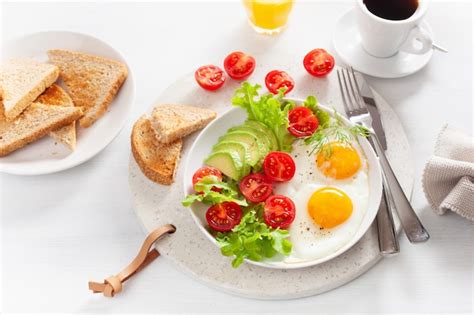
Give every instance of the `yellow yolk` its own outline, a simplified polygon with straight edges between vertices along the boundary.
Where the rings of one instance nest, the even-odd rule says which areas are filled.
[[[347,220],[351,216],[353,207],[351,199],[342,191],[336,188],[330,187],[323,187],[313,193],[308,202],[307,207],[308,212],[315,224],[323,228],[332,228],[341,224]]]
[[[333,143],[326,144],[316,158],[317,167],[325,176],[337,179],[345,179],[354,175],[361,167],[361,160],[359,154],[352,146],[343,144],[342,143],[332,142]]]

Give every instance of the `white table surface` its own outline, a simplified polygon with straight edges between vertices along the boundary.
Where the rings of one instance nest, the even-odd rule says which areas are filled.
[[[400,242],[401,252],[398,256],[383,260],[367,273],[347,285],[322,295],[291,301],[262,301],[239,298],[209,288],[185,276],[164,259],[159,259],[126,284],[124,291],[111,300],[87,291],[87,280],[99,280],[118,271],[130,261],[143,241],[144,235],[131,207],[131,198],[128,188],[129,135],[133,121],[143,112],[163,89],[177,78],[205,63],[219,63],[228,52],[239,49],[252,53],[258,59],[264,59],[266,54],[276,54],[280,51],[293,52],[297,59],[314,47],[326,47],[333,52],[330,32],[338,17],[353,6],[351,1],[300,2],[295,5],[289,29],[279,37],[262,37],[253,33],[246,22],[240,2],[226,3],[163,2],[153,3],[3,3],[1,20],[4,38],[41,30],[60,29],[90,33],[104,40],[124,53],[136,78],[137,96],[132,115],[122,132],[112,144],[92,160],[73,169],[52,175],[28,177],[0,174],[2,255],[2,312],[194,312],[198,313],[313,312],[395,312],[456,312],[471,313],[473,309],[473,250],[474,228],[472,223],[453,214],[440,217],[431,212],[423,193],[420,180],[424,164],[432,152],[436,136],[445,121],[471,133],[473,128],[472,77],[472,4],[449,1],[433,3],[427,15],[439,44],[449,49],[449,54],[435,53],[429,65],[421,71],[407,78],[387,80],[371,78],[370,83],[390,103],[401,118],[412,146],[416,171],[413,205],[420,210],[420,217],[433,238],[428,243],[415,246],[402,237]]]

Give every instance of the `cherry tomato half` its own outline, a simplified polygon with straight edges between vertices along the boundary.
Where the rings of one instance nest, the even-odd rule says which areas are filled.
[[[295,206],[292,200],[286,196],[280,195],[275,195],[268,198],[265,203],[264,210],[264,220],[266,224],[273,228],[277,228],[286,229],[294,221],[295,217]]]
[[[292,179],[295,173],[296,169],[295,163],[293,159],[289,154],[284,152],[275,151],[271,152],[265,157],[263,165],[263,169],[266,176],[273,181],[282,182],[288,181]]]
[[[199,168],[194,174],[192,180],[193,187],[198,182],[203,178],[208,175],[212,175],[216,176],[219,180],[220,181],[222,181],[222,173],[217,169],[212,167],[206,166]],[[221,188],[213,187],[212,190],[218,192],[222,190]]]
[[[324,76],[330,73],[334,67],[335,63],[334,57],[325,50],[320,48],[310,51],[304,58],[303,63],[305,68],[311,75],[319,77]]]
[[[265,83],[267,88],[270,92],[274,94],[278,94],[278,90],[283,87],[287,88],[284,94],[286,95],[288,93],[294,88],[294,81],[286,72],[277,70],[273,70],[266,75],[265,79]]]
[[[300,106],[293,109],[289,111],[288,116],[289,124],[288,131],[296,137],[300,138],[312,135],[316,130],[318,128],[319,122],[317,118],[314,114],[309,108]]]
[[[252,74],[255,68],[256,63],[254,58],[251,56],[239,51],[233,52],[226,57],[224,61],[224,68],[228,75],[232,78],[238,80],[242,80],[246,78]]]
[[[229,231],[237,225],[239,224],[242,217],[242,211],[240,207],[237,203],[231,202],[224,202],[219,204],[214,205],[207,210],[206,214],[206,218],[207,222],[212,229],[216,231],[223,232]]]
[[[240,190],[246,199],[251,202],[256,203],[262,202],[266,200],[272,193],[273,188],[270,181],[267,177],[263,175],[258,173],[253,173],[255,174],[250,174],[244,177],[241,181],[239,185]]]
[[[216,66],[212,65],[206,65],[197,69],[195,73],[195,78],[198,84],[203,88],[207,90],[212,91],[216,90],[221,87],[224,83],[226,79],[225,75],[222,69]]]

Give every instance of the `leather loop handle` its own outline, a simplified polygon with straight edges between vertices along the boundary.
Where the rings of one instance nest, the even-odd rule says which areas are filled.
[[[89,281],[89,289],[93,291],[93,293],[102,293],[107,297],[112,297],[122,290],[123,283],[136,273],[141,270],[159,256],[159,252],[155,249],[150,250],[153,244],[162,237],[166,233],[170,234],[175,232],[176,228],[172,224],[168,224],[156,229],[148,235],[135,259],[124,269],[116,275],[106,278],[103,283]]]

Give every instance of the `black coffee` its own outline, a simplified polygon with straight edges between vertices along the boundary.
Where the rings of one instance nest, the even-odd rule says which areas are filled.
[[[381,18],[391,20],[404,20],[409,18],[414,14],[418,7],[418,0],[363,0],[364,3],[369,11],[375,15]]]

